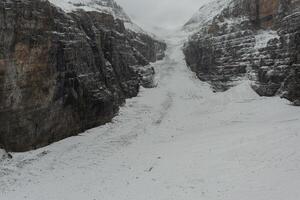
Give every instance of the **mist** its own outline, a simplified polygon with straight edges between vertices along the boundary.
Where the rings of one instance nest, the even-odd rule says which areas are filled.
[[[158,29],[173,29],[178,28],[184,24],[204,3],[210,0],[186,0],[182,1],[178,0],[116,0],[124,9],[134,22],[135,22],[143,28],[150,31],[154,32]]]

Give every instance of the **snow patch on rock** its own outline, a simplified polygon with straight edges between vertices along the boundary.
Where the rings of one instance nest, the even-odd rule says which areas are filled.
[[[279,39],[279,36],[277,32],[272,30],[262,30],[261,31],[260,30],[256,36],[255,35],[256,44],[255,42],[255,47],[253,48],[258,49],[259,49],[267,47],[269,41],[273,39]]]
[[[94,11],[106,13],[111,14],[116,18],[126,22],[126,21],[130,22],[131,21],[129,17],[124,11],[122,7],[118,5],[115,1],[111,0],[49,0],[51,3],[59,7],[65,11],[66,13],[71,12],[82,9],[82,10],[89,11]]]

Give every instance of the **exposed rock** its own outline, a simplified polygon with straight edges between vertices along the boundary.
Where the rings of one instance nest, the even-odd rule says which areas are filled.
[[[152,88],[156,87],[156,84],[154,80],[155,76],[155,71],[153,67],[149,64],[148,66],[132,66],[132,68],[135,72],[139,74],[141,81],[141,85],[145,88]]]
[[[225,7],[210,20],[204,20],[200,21],[202,28],[200,29],[194,34],[186,44],[184,51],[187,63],[193,71],[197,73],[198,77],[202,80],[211,83],[214,88],[219,91],[223,91],[237,84],[239,80],[244,79],[247,77],[253,81],[253,87],[257,93],[263,96],[268,96],[281,95],[293,102],[300,99],[299,90],[299,85],[300,81],[299,76],[300,52],[300,0],[233,0],[229,1],[225,0],[216,0],[215,3],[227,2],[227,7]]]
[[[1,149],[4,147],[0,147],[0,162],[6,159],[11,159],[12,157],[13,156],[6,151],[7,150]]]
[[[5,149],[12,151],[24,151],[44,146],[69,136],[75,135],[85,130],[105,123],[111,120],[118,111],[119,107],[126,99],[137,95],[141,81],[140,75],[130,66],[147,66],[149,62],[161,58],[165,48],[165,44],[155,40],[149,36],[126,30],[122,21],[109,14],[92,11],[77,10],[68,14],[44,0],[2,0],[0,4],[0,135],[0,144],[4,145]]]

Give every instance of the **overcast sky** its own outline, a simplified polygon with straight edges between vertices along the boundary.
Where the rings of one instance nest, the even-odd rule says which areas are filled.
[[[205,2],[210,0],[114,0],[119,3],[134,21],[139,25],[151,31],[155,30],[155,27],[171,28],[175,28],[180,26],[184,24],[201,6]]]

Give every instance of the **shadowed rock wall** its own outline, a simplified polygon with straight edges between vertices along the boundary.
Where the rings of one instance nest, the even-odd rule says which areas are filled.
[[[141,81],[141,77],[138,71],[133,69],[132,66],[146,66],[150,62],[162,57],[166,45],[148,36],[125,30],[123,22],[115,19],[110,15],[93,12],[78,11],[67,14],[47,1],[37,0],[1,0],[0,5],[0,137],[0,142],[7,150],[16,151],[24,151],[44,146],[59,140],[79,133],[87,129],[109,122],[126,99],[137,95]]]

